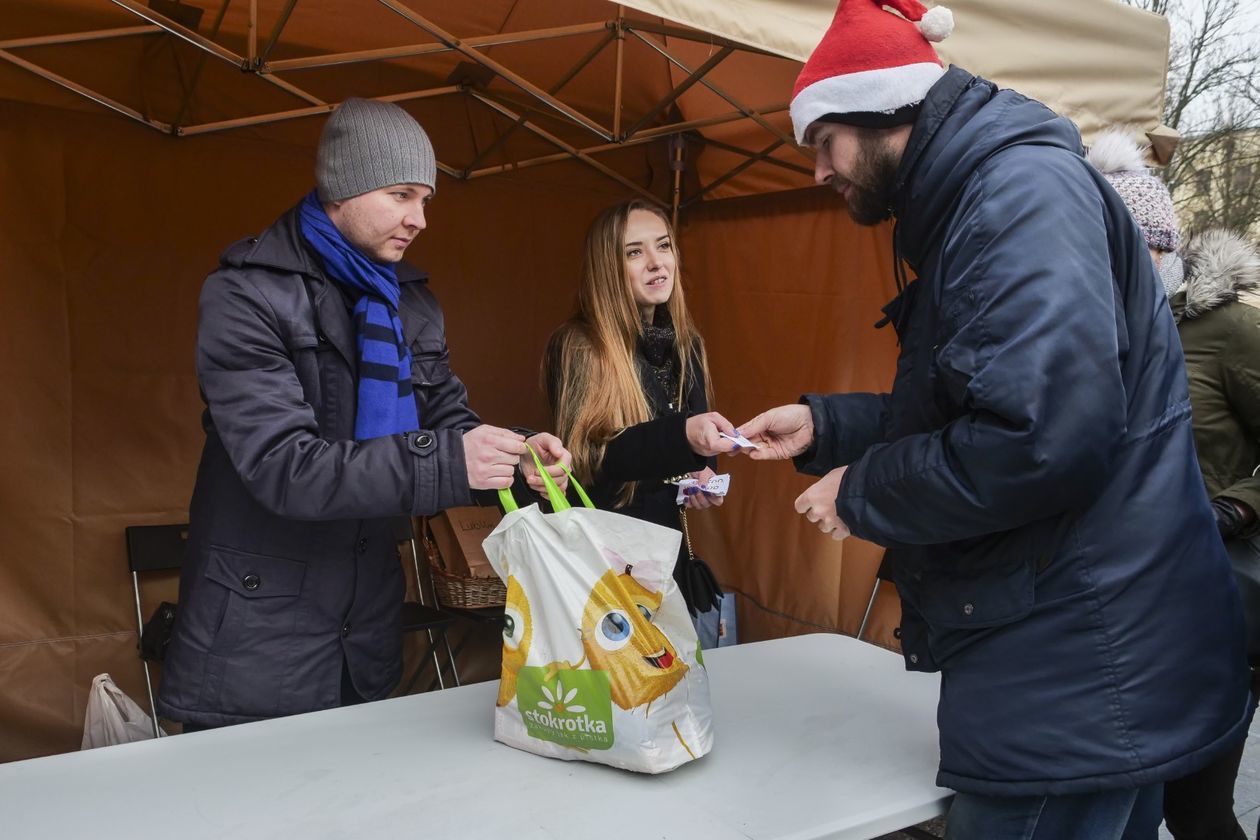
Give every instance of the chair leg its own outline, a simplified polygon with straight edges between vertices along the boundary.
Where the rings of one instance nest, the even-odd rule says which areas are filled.
[[[419,548],[414,531],[409,541],[412,555],[418,597],[421,604],[426,604],[424,588],[424,579],[421,572],[419,556]],[[451,648],[448,631],[444,630],[440,631],[443,645],[445,646],[453,680],[456,687],[461,685],[455,660]],[[439,687],[444,690],[445,686],[442,678],[442,668],[438,660],[435,639],[430,631],[429,636],[435,669],[437,671]],[[430,588],[432,592],[434,605],[439,606],[435,591],[432,591],[432,581],[430,577]]]
[[[429,638],[429,650],[421,655],[418,663],[407,680],[402,693],[404,695],[410,694],[421,675],[427,670],[430,658],[432,660],[436,676],[430,682],[425,690],[431,690],[435,687],[443,691],[446,686],[443,674],[444,668],[438,655],[437,647],[439,642],[447,648],[449,666],[456,686],[461,685],[454,659],[451,655],[451,649],[447,630],[443,628],[436,631],[430,630],[425,631]],[[440,638],[434,638],[435,631]]]
[[[151,721],[155,738],[162,737],[163,733],[158,723],[158,715],[156,710],[149,666],[148,661],[142,661],[148,698],[151,714]]]
[[[418,548],[413,528],[412,534],[408,541],[411,549],[418,601],[422,605],[427,605],[423,579],[421,573]],[[438,658],[437,649],[437,643],[432,630],[426,630],[429,642],[429,651],[433,661],[439,687],[444,690],[445,686],[442,675],[442,668]],[[438,631],[444,635],[446,631]],[[414,675],[411,681],[414,682]],[[434,602],[436,606],[436,596]]]
[[[433,639],[433,630],[425,630],[430,640],[427,652],[423,652],[407,680],[407,685],[403,686],[402,695],[410,694],[423,673],[428,670],[428,662],[433,661],[433,678],[426,687],[425,691],[432,691],[435,686],[439,689],[446,689],[446,684],[442,676],[442,669],[441,660],[437,659],[437,640]],[[437,630],[443,636],[447,635],[445,630]]]
[[[861,640],[865,632],[880,586],[880,580],[877,574],[874,582],[868,603],[856,636],[856,640]]]
[[[144,671],[146,688],[151,714],[151,720],[155,738],[161,737],[162,732],[158,724],[158,716],[156,709],[149,666],[147,661],[143,659],[143,654],[141,649],[142,666]],[[141,607],[138,575],[134,570],[132,574],[137,624],[137,642],[139,647],[142,641],[143,631],[143,616]]]
[[[429,651],[433,661],[438,685],[440,689],[445,689],[445,684],[443,679],[442,668],[438,656],[436,641],[432,630],[426,630],[429,641]],[[445,630],[439,630],[438,633],[445,637]]]
[[[447,656],[455,686],[458,687],[462,685],[457,668],[456,660],[450,644],[449,633],[443,630],[443,642],[446,648]]]

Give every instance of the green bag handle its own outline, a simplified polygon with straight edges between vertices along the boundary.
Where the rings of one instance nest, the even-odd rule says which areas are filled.
[[[566,510],[572,507],[555,481],[546,471],[539,456],[532,446],[526,444],[533,459],[544,484],[548,498],[555,512]],[[572,472],[567,465],[560,464],[579,496],[585,507],[593,509],[596,507],[586,492],[577,481]],[[500,502],[506,512],[510,513],[516,511],[519,507],[511,493],[510,487],[498,490]]]

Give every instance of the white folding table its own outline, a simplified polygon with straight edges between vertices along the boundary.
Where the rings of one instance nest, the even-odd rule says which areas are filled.
[[[905,671],[901,657],[847,637],[817,634],[706,651],[714,711],[715,749],[706,757],[661,776],[646,776],[581,762],[562,762],[518,751],[491,740],[496,684],[492,682],[265,722],[0,765],[0,835],[11,840],[261,838],[421,838],[507,840],[723,840],[875,837],[943,813],[951,793],[934,785],[938,753],[935,713],[938,678]]]

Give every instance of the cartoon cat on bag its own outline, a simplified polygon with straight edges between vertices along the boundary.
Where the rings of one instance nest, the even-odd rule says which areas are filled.
[[[662,604],[663,592],[655,584],[646,565],[635,566],[627,563],[615,552],[605,548],[601,551],[613,566],[598,579],[592,589],[582,613],[581,638],[585,657],[576,664],[560,661],[548,664],[546,680],[550,680],[557,671],[579,669],[585,662],[592,670],[603,670],[609,673],[612,701],[622,709],[629,710],[645,705],[669,692],[687,673],[689,666],[679,658],[673,644],[652,621]],[[509,575],[506,601],[503,652],[503,671],[497,705],[504,706],[516,695],[516,676],[526,661],[532,639],[532,624],[528,599],[516,578]]]
[[[591,668],[609,671],[612,698],[618,707],[628,710],[647,704],[671,690],[686,674],[688,667],[678,656],[674,646],[661,630],[651,623],[662,602],[663,592],[650,590],[632,576],[631,566],[627,565],[620,575],[613,568],[604,573],[594,586],[583,612],[582,637],[584,651]]]

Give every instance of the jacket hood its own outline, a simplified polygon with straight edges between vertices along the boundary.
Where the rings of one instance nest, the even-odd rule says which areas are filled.
[[[1059,116],[1042,104],[1010,90],[1001,90],[993,83],[952,65],[943,77],[929,90],[904,152],[895,189],[894,210],[898,223],[898,251],[916,270],[923,255],[937,239],[940,227],[948,222],[952,208],[965,183],[988,158],[1009,147],[1028,144],[1059,147],[1082,155],[1083,151],[1078,130],[1068,119]]]
[[[1249,297],[1260,289],[1260,254],[1254,246],[1242,237],[1228,230],[1214,229],[1197,236],[1189,243],[1183,255],[1185,266],[1185,283],[1173,302],[1174,311],[1182,318],[1192,319],[1242,297]]]

